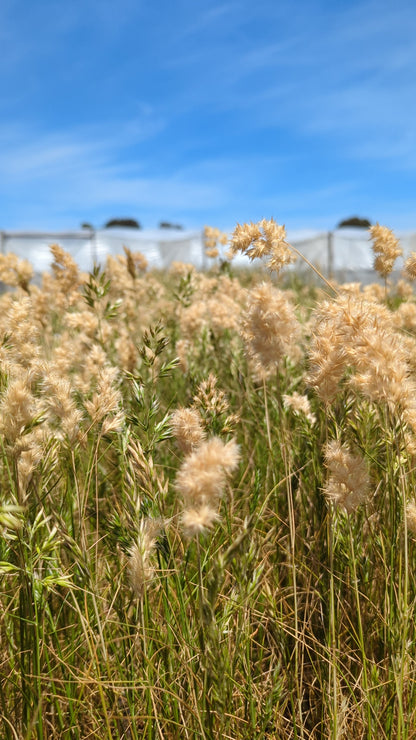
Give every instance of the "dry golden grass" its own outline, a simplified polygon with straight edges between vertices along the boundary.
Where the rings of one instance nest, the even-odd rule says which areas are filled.
[[[1,256],[0,277],[12,289],[0,295],[0,710],[1,736],[8,740],[109,738],[300,739],[352,738],[409,739],[416,736],[415,655],[416,594],[415,499],[416,421],[416,303],[410,283],[371,286],[322,284],[322,290],[295,282],[284,288],[284,268],[295,258],[282,226],[266,221],[236,226],[230,249],[263,258],[271,271],[233,271],[232,255],[218,259],[226,240],[219,230],[207,229],[205,240],[214,265],[206,274],[176,262],[168,273],[147,272],[145,258],[128,250],[86,276],[80,273],[73,259],[55,244],[53,268],[36,287],[30,266],[11,255]],[[386,279],[401,248],[389,230],[373,228],[377,268]]]

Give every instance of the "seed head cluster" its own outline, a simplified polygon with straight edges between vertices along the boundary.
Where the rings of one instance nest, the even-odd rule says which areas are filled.
[[[292,394],[283,394],[283,403],[285,408],[290,409],[297,415],[303,415],[312,426],[316,421],[316,416],[311,412],[311,408],[309,398],[305,395],[300,394],[294,391]]]
[[[300,326],[296,316],[294,307],[284,292],[277,289],[270,283],[263,282],[249,293],[246,308],[241,317],[240,326],[240,333],[245,345],[248,356],[267,372],[271,367],[275,367],[285,356],[290,356],[300,336]]]
[[[186,454],[192,452],[195,448],[199,446],[205,437],[205,432],[200,414],[195,409],[189,408],[178,408],[172,415],[171,420],[173,432],[178,446],[182,452]]]
[[[224,232],[222,232],[217,228],[209,226],[205,226],[204,231],[205,252],[207,257],[214,259],[220,256],[219,244],[225,246],[228,242],[228,235]]]
[[[243,253],[252,261],[257,258],[267,258],[266,264],[269,269],[278,273],[284,266],[296,261],[296,256],[286,240],[286,232],[285,227],[276,223],[274,219],[268,220],[264,219],[258,223],[238,224],[232,234],[230,250],[232,254]]]
[[[409,280],[414,281],[416,278],[416,252],[411,252],[405,261],[404,266],[404,271],[405,275]]]
[[[240,457],[239,448],[234,440],[226,442],[216,436],[202,442],[198,448],[186,456],[176,476],[176,487],[183,501],[182,526],[185,534],[190,538],[210,528],[219,517],[218,510],[218,504],[224,493],[225,485],[229,476],[237,467]]]
[[[308,381],[323,401],[331,403],[340,389],[343,378],[348,385],[371,400],[385,402],[396,410],[413,408],[415,385],[410,373],[409,356],[407,344],[395,329],[392,313],[384,306],[374,301],[369,301],[359,296],[341,294],[336,300],[323,302],[315,311],[311,331],[312,338],[309,351],[309,366]]]
[[[32,266],[26,259],[22,259],[11,253],[6,254],[0,254],[0,280],[7,285],[13,287],[21,287],[24,291],[29,292],[29,284],[32,279],[34,274]]]
[[[382,277],[386,278],[392,271],[395,261],[403,253],[398,240],[394,235],[392,231],[386,227],[377,224],[369,228],[373,243],[372,247],[375,255],[374,268]]]
[[[362,457],[351,452],[348,447],[344,446],[337,440],[333,440],[326,445],[325,452],[325,463],[329,472],[329,476],[323,490],[325,497],[334,503],[337,507],[341,507],[349,513],[353,512],[361,504],[365,503],[369,496],[370,490],[370,480],[366,463]]]
[[[136,538],[134,542],[131,546],[128,553],[129,559],[128,564],[130,581],[134,594],[139,598],[143,595],[146,585],[153,577],[155,573],[155,567],[152,561],[152,555],[155,549],[157,540],[161,527],[161,522],[150,518],[145,518],[140,521]]]

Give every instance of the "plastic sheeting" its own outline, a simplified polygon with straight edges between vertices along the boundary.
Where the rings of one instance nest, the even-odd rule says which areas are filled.
[[[288,236],[288,240],[326,277],[332,277],[341,282],[359,282],[366,283],[375,281],[377,277],[373,267],[375,255],[372,250],[372,244],[368,230],[353,228],[345,228],[331,232],[302,234],[298,232]],[[399,277],[403,266],[404,260],[409,253],[416,250],[416,232],[399,232],[394,234],[399,240],[404,255],[395,262],[394,277]],[[293,268],[302,273],[310,273],[310,267],[299,258]]]
[[[13,252],[18,256],[29,260],[38,274],[48,269],[52,261],[50,245],[56,243],[70,253],[83,271],[89,272],[96,263],[104,264],[108,255],[122,254],[124,244],[133,252],[141,251],[148,261],[150,267],[165,269],[174,261],[190,263],[199,269],[207,267],[209,260],[205,257],[203,232],[186,230],[177,231],[164,229],[146,230],[124,229],[104,229],[95,231],[84,230],[75,232],[55,233],[0,232],[0,245],[2,253]],[[368,231],[361,229],[342,229],[331,232],[321,232],[305,231],[288,233],[288,240],[314,265],[327,277],[334,277],[340,280],[368,282],[375,279],[373,267],[374,258]],[[397,233],[405,256],[411,251],[416,251],[416,232]],[[292,269],[303,273],[311,270],[299,257]],[[250,265],[247,258],[238,255],[237,265]],[[396,268],[400,271],[403,260],[397,260]]]
[[[33,266],[36,273],[41,273],[49,268],[52,262],[50,248],[51,244],[58,244],[73,257],[82,271],[90,272],[96,263],[104,264],[108,255],[123,254],[123,246],[128,247],[132,252],[141,251],[148,261],[150,267],[165,268],[175,261],[189,262],[200,268],[204,266],[203,232],[198,231],[138,230],[130,229],[106,229],[94,231],[85,230],[77,232],[49,233],[3,232],[0,241],[2,253],[12,252],[18,256],[27,259]]]

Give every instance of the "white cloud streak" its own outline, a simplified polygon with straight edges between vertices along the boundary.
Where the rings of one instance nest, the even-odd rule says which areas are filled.
[[[6,149],[0,153],[0,193],[15,202],[19,219],[32,218],[32,224],[26,221],[26,225],[36,227],[45,222],[47,212],[61,214],[62,219],[71,212],[88,215],[91,211],[107,209],[108,217],[115,216],[110,211],[115,208],[130,209],[134,215],[149,212],[159,214],[160,219],[168,211],[175,210],[190,212],[208,207],[218,207],[227,195],[220,185],[193,179],[191,174],[184,178],[180,172],[153,176],[148,162],[138,165],[133,162],[120,163],[118,159],[120,144],[119,134],[115,135],[111,143],[107,134],[101,141],[63,133],[45,136],[40,139],[26,135],[25,140],[12,136]],[[21,206],[28,200],[30,204],[29,212]],[[11,223],[7,228],[16,228],[18,224]],[[7,134],[3,129],[3,141]]]
[[[376,166],[387,175],[395,170],[409,176],[416,172],[415,121],[416,113],[416,16],[413,3],[399,0],[393,6],[386,0],[365,0],[342,4],[299,1],[295,10],[290,0],[228,1],[209,4],[180,0],[174,7],[162,2],[163,12],[136,0],[75,2],[60,8],[51,0],[29,6],[21,24],[18,17],[26,2],[5,0],[0,10],[0,35],[3,63],[0,81],[8,91],[0,104],[3,122],[0,126],[0,188],[7,218],[46,221],[48,210],[61,220],[99,214],[117,208],[157,218],[173,211],[187,216],[216,213],[222,218],[227,210],[235,216],[274,215],[274,210],[309,213],[321,203],[324,214],[335,214],[335,200],[351,208],[362,199],[364,188],[347,169],[352,161],[370,169]],[[54,113],[52,99],[47,109],[36,108],[36,92],[44,90],[42,72],[57,58],[72,100],[67,104],[65,85],[60,94],[61,120]],[[313,177],[304,162],[316,151],[329,161],[347,162],[344,173]],[[85,52],[91,30],[91,57],[78,56],[72,41],[81,30]],[[92,69],[97,75],[98,95],[92,86],[82,89],[82,83]],[[28,69],[23,84],[8,85],[9,75]],[[144,48],[129,33],[134,24]],[[59,55],[61,46],[69,61],[66,66]],[[113,65],[104,66],[111,50]],[[71,105],[70,122],[62,124]],[[89,110],[88,90],[95,100]],[[262,138],[267,138],[268,153],[262,147]],[[88,113],[83,118],[83,93]],[[234,142],[241,136],[240,151]],[[212,130],[204,119],[215,122]]]

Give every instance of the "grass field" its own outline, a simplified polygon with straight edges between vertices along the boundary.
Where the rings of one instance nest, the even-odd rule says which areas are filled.
[[[173,264],[168,273],[147,272],[144,258],[127,250],[87,276],[81,275],[71,257],[55,245],[53,269],[36,287],[29,264],[10,255],[0,257],[0,279],[13,288],[0,296],[0,736],[6,740],[186,738],[248,740],[371,738],[399,740],[416,737],[416,496],[416,302],[412,286],[416,260],[412,255],[406,263],[407,278],[392,286],[387,280],[400,249],[392,234],[381,227],[372,227],[376,271],[386,280],[384,286],[335,285],[315,275],[309,286],[284,269],[296,256],[275,222],[237,226],[230,247],[266,262],[268,268],[234,272],[231,259],[220,259],[225,240],[216,230],[207,230],[207,246],[213,268],[202,275],[188,265]]]

